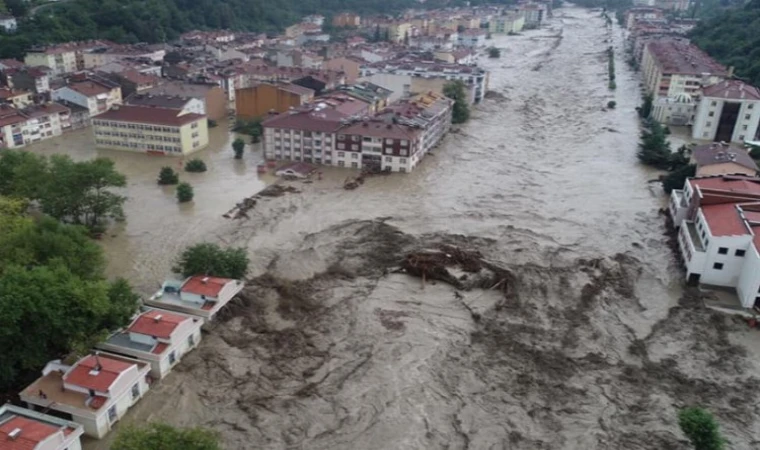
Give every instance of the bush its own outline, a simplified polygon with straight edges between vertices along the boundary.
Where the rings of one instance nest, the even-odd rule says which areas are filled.
[[[200,274],[227,278],[240,279],[244,277],[247,271],[249,260],[244,248],[234,248],[222,249],[219,245],[211,243],[201,243],[190,247],[184,250],[175,264],[173,270],[187,277]]]
[[[164,166],[159,173],[158,182],[159,185],[173,185],[179,183],[179,177],[177,173],[169,166]]]
[[[492,47],[488,49],[488,57],[491,58],[500,58],[501,54],[501,53],[500,49],[493,47]]]
[[[179,429],[162,423],[149,423],[140,427],[132,425],[120,429],[111,448],[113,450],[220,450],[219,435],[212,431],[200,428]]]
[[[463,123],[469,120],[470,112],[464,83],[458,79],[454,81],[450,81],[445,84],[443,90],[443,94],[454,101],[452,116],[452,123],[457,124]]]
[[[235,155],[235,159],[242,159],[244,153],[245,143],[242,138],[237,138],[233,141],[232,146]]]
[[[207,171],[207,167],[204,161],[196,158],[189,161],[185,164],[185,171],[190,172],[203,172]]]
[[[192,201],[194,197],[194,191],[192,186],[188,183],[180,183],[177,188],[176,197],[177,195],[178,202],[183,203]]]
[[[607,106],[607,108],[612,109],[614,109],[616,106],[616,102],[614,101],[608,101]]]
[[[678,418],[678,422],[681,429],[690,440],[695,450],[721,450],[725,448],[725,439],[720,435],[719,426],[712,415],[704,409],[697,407],[691,407],[679,411]]]

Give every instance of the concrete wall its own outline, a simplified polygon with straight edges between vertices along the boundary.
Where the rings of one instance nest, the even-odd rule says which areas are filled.
[[[736,257],[735,253],[737,249],[746,250],[751,241],[751,236],[747,235],[735,236],[722,236],[716,237],[712,235],[701,209],[697,214],[695,224],[700,235],[704,231],[703,243],[705,243],[705,262],[701,272],[700,283],[722,286],[737,287],[746,257]],[[719,248],[727,248],[727,254],[719,254]],[[714,268],[715,263],[723,264],[722,270]]]
[[[241,118],[248,119],[260,118],[266,115],[271,111],[279,113],[286,112],[289,108],[301,106],[303,103],[300,95],[270,84],[262,84],[253,87],[236,90],[235,95],[236,115]]]
[[[746,252],[744,265],[741,276],[736,288],[740,300],[743,306],[747,308],[753,307],[756,298],[760,297],[760,255],[754,245],[750,245]]]
[[[708,166],[698,167],[696,173],[696,177],[700,177],[731,174],[743,174],[749,176],[755,176],[755,170],[751,169],[733,162],[726,162],[726,163],[706,165]]]

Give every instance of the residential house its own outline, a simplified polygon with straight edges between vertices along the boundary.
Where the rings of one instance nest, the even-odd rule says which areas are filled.
[[[0,28],[4,29],[6,33],[12,33],[16,31],[17,27],[17,21],[15,17],[11,15],[7,14],[0,14]]]
[[[19,110],[9,105],[0,104],[0,148],[13,148],[22,147],[26,144],[24,134],[25,126],[27,119]]]
[[[692,130],[692,138],[697,139],[741,143],[755,139],[760,121],[760,89],[738,80],[726,80],[703,88],[701,99],[696,109],[696,113]]]
[[[227,116],[227,100],[225,92],[218,84],[206,83],[192,83],[180,81],[169,81],[142,92],[144,94],[155,94],[197,98],[203,102],[206,114],[208,119],[217,121],[224,120]]]
[[[9,80],[9,85],[15,88],[32,92],[36,94],[44,94],[50,91],[50,69],[43,66],[37,67],[25,67],[18,69],[6,70],[6,74]]]
[[[62,414],[70,415],[72,421],[82,425],[86,435],[99,439],[105,436],[126,413],[149,389],[148,375],[150,370],[149,364],[133,359],[110,354],[96,352],[81,359],[70,366],[58,360],[48,363],[39,378],[20,393],[20,399],[32,408],[55,411]]]
[[[185,155],[206,147],[209,141],[207,116],[194,113],[184,113],[180,110],[148,106],[120,105],[92,120],[96,146],[100,148],[169,155]]]
[[[83,428],[80,424],[49,415],[12,405],[7,404],[0,407],[0,447],[4,450],[82,450],[80,438],[83,433]]]
[[[16,148],[61,135],[63,131],[70,127],[70,110],[64,106],[56,103],[30,105],[22,109],[17,109],[8,105],[0,105],[0,148]]]
[[[100,73],[104,77],[118,83],[121,88],[122,97],[125,98],[136,93],[141,93],[157,86],[161,81],[160,76],[140,72],[136,69],[130,68],[120,72]]]
[[[149,107],[176,110],[178,115],[191,113],[201,115],[206,115],[205,107],[205,103],[200,99],[192,97],[188,97],[160,94],[133,94],[125,100],[125,104],[129,105]]]
[[[659,40],[648,43],[644,49],[642,58],[641,69],[646,90],[656,97],[660,96],[673,97],[680,93],[686,93],[698,100],[703,86],[715,84],[730,76],[729,71],[695,46],[687,42],[672,40]]]
[[[356,27],[358,28],[361,24],[361,16],[357,14],[348,12],[346,12],[335,15],[332,20],[332,25],[339,28],[342,27]]]
[[[285,83],[262,83],[252,87],[237,90],[235,94],[236,116],[248,120],[263,117],[271,113],[281,113],[293,108],[301,106],[311,101],[314,97],[314,91],[298,85]]]
[[[487,31],[483,29],[477,28],[472,29],[468,29],[458,33],[458,44],[461,46],[471,48],[477,48],[485,46],[486,42],[487,35]]]
[[[64,100],[78,105],[87,108],[91,117],[95,117],[108,111],[115,105],[120,104],[122,100],[121,88],[117,83],[98,76],[90,75],[85,78],[77,77],[70,80],[67,84],[60,88],[53,90],[51,96],[53,100],[57,101]]]
[[[201,275],[195,275],[183,281],[177,280],[169,280],[165,282],[157,293],[145,302],[149,306],[197,316],[209,321],[231,300],[241,292],[244,287],[243,281],[231,279]]]
[[[33,48],[28,51],[25,56],[24,61],[27,66],[45,66],[51,68],[51,75],[56,76],[83,70],[85,69],[84,60],[84,53],[89,50],[113,44],[106,41],[91,40],[91,41],[72,42],[44,47]]]
[[[525,18],[522,14],[515,13],[508,14],[495,17],[489,22],[489,32],[493,34],[512,34],[521,32],[525,25]]]
[[[17,108],[23,108],[33,103],[32,93],[28,91],[8,88],[0,88],[0,103],[9,104]]]
[[[542,3],[526,3],[518,5],[517,10],[525,19],[524,27],[529,28],[536,28],[541,26],[541,23],[546,19],[546,6]]]
[[[202,339],[201,328],[204,323],[203,318],[157,309],[147,308],[132,321],[129,326],[113,334],[105,341],[97,345],[98,348],[117,354],[133,357],[151,364],[150,376],[154,379],[163,379],[182,358],[185,354],[194,349]]]
[[[735,174],[753,177],[757,175],[758,171],[758,166],[748,153],[746,149],[734,146],[727,143],[712,143],[693,147],[691,155],[691,162],[696,165],[696,177],[701,177],[721,175],[730,175]]]
[[[7,58],[5,59],[0,59],[0,71],[5,71],[9,69],[21,69],[27,66],[22,62],[11,58]]]
[[[337,72],[343,72],[345,75],[345,82],[349,84],[356,82],[360,75],[360,71],[361,65],[366,62],[360,58],[352,56],[341,56],[325,60],[322,64],[322,69]]]

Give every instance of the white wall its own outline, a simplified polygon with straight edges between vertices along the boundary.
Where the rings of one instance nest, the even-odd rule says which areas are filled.
[[[53,100],[66,100],[71,102],[75,104],[89,109],[90,105],[88,97],[85,96],[80,93],[73,90],[66,86],[52,91],[51,96]]]
[[[749,308],[753,307],[756,297],[760,297],[760,255],[754,245],[750,245],[745,256],[745,262],[739,282],[736,288],[740,301],[745,308]]]
[[[751,235],[713,237],[701,209],[696,216],[695,224],[701,237],[704,233],[703,243],[705,248],[705,260],[700,279],[701,283],[720,286],[737,287],[746,257],[735,257],[736,250],[746,250],[751,243]],[[727,248],[727,254],[719,254],[719,248]],[[717,270],[714,266],[717,262],[723,264],[722,268]]]

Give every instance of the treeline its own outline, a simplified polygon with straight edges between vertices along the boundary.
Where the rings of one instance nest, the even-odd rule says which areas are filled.
[[[175,40],[181,33],[194,29],[228,29],[240,31],[277,32],[298,21],[302,17],[309,14],[329,15],[348,10],[362,14],[379,13],[394,13],[419,4],[412,0],[284,0],[277,2],[276,7],[264,0],[72,0],[49,6],[28,19],[21,21],[17,34],[0,37],[0,57],[21,57],[32,44],[49,43],[98,38],[127,43],[144,42],[155,43]],[[16,15],[28,13],[28,5],[22,4],[13,11]]]
[[[660,170],[665,170],[669,173],[662,178],[663,189],[669,194],[673,189],[680,189],[684,184],[687,178],[695,176],[696,166],[690,162],[691,151],[687,146],[681,146],[677,151],[673,152],[667,137],[670,131],[653,119],[644,119],[644,128],[641,133],[639,147],[637,154],[638,159],[644,164]]]
[[[720,62],[728,66],[735,66],[736,75],[752,84],[760,86],[760,31],[760,0],[752,0],[742,8],[732,9],[725,11],[710,19],[703,21],[689,34],[694,43]]]
[[[125,178],[114,170],[111,162],[106,160],[75,162],[66,157],[45,158],[25,152],[6,150],[0,154],[0,284],[0,372],[0,391],[16,390],[37,376],[46,362],[72,353],[82,354],[110,331],[125,325],[137,309],[139,299],[125,280],[107,281],[105,277],[105,258],[102,250],[91,238],[92,229],[85,226],[102,227],[107,217],[119,215],[123,198],[109,191],[109,187],[123,185]],[[41,210],[50,214],[29,213]]]

